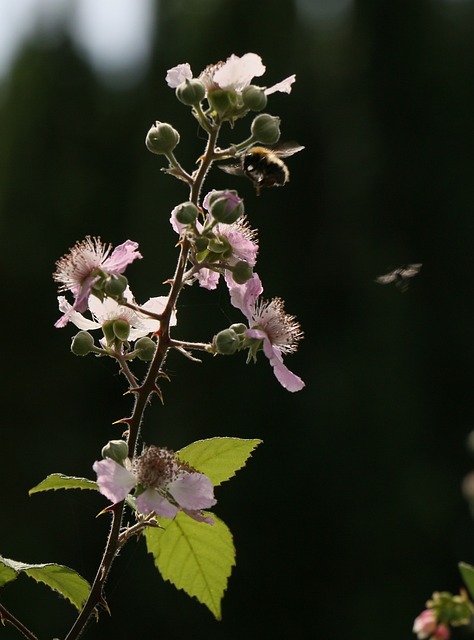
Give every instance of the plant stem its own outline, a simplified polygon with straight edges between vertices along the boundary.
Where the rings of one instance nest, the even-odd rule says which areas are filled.
[[[31,640],[38,640],[37,636],[36,636],[22,623],[12,614],[0,603],[0,619],[2,623],[8,622],[24,635],[23,636]]]
[[[174,346],[187,346],[201,349],[207,345],[196,346],[191,343],[172,341],[170,334],[170,321],[181,291],[184,285],[189,252],[191,246],[189,240],[185,238],[180,242],[180,252],[173,279],[171,281],[171,289],[165,309],[159,317],[160,325],[157,348],[142,385],[136,386],[134,377],[129,370],[125,360],[117,358],[130,385],[130,390],[135,396],[134,406],[130,417],[122,421],[129,426],[127,440],[130,459],[135,455],[143,416],[151,396],[155,393],[162,397],[157,382],[169,349]],[[119,536],[124,512],[125,500],[110,508],[113,515],[112,524],[102,559],[90,592],[88,599],[65,640],[76,640],[83,631],[88,620],[100,604],[108,608],[102,591],[114,559],[124,540]],[[201,159],[200,166],[192,177],[184,171],[173,157],[175,167],[179,167],[181,175],[190,186],[190,200],[198,207],[201,189],[207,173],[215,156],[215,147],[220,127],[219,123],[210,130],[205,152]],[[31,634],[31,640],[37,639]],[[125,306],[134,307],[129,304]]]

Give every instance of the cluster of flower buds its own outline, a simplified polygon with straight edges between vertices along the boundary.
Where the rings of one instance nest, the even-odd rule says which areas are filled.
[[[432,598],[426,604],[426,609],[414,620],[413,631],[417,636],[419,640],[449,640],[451,633],[451,627],[458,627],[470,624],[474,611],[473,603],[469,599],[465,590],[461,590],[459,595],[453,595],[448,592],[437,592],[433,593]]]
[[[266,70],[260,57],[253,53],[248,53],[241,57],[234,55],[230,56],[227,61],[207,66],[197,79],[193,77],[193,73],[188,63],[181,64],[169,70],[166,77],[166,81],[171,88],[175,88],[177,97],[183,104],[193,107],[197,118],[202,111],[202,102],[207,99],[209,113],[221,121],[227,120],[231,122],[246,115],[250,111],[262,111],[267,106],[267,96],[276,92],[290,93],[292,84],[296,80],[294,75],[269,88],[262,87],[251,84],[252,78],[262,76]],[[267,142],[261,139],[264,144],[271,144],[277,140]]]

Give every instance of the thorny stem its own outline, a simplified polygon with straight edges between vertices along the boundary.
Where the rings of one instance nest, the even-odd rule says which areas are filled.
[[[161,397],[161,393],[157,383],[169,349],[174,346],[183,347],[187,344],[173,341],[170,335],[170,321],[180,293],[183,287],[190,246],[189,240],[185,238],[180,242],[180,252],[173,279],[171,281],[171,289],[166,306],[160,318],[157,349],[142,384],[137,387],[133,376],[124,361],[118,360],[130,384],[130,391],[135,394],[135,402],[131,416],[123,420],[128,426],[127,442],[130,458],[135,454],[141,425],[146,407],[152,395],[156,393]],[[105,550],[87,601],[65,640],[76,640],[84,629],[87,622],[99,605],[107,607],[103,592],[104,584],[119,549],[124,541],[120,534],[125,504],[125,500],[111,507],[113,519]],[[215,156],[215,147],[221,124],[216,124],[210,131],[204,155],[200,159],[200,166],[192,177],[182,171],[190,187],[190,201],[198,206],[202,185]]]
[[[190,342],[178,340],[170,339],[170,346],[177,348],[188,349],[190,350],[209,351],[211,346],[210,343],[204,343]]]
[[[36,636],[22,623],[12,614],[0,602],[0,619],[2,623],[8,622],[24,635],[23,636],[31,640],[38,640],[37,636]]]

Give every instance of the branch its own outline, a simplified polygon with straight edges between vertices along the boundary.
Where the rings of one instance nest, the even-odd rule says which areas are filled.
[[[0,603],[0,618],[3,624],[6,622],[8,622],[24,635],[24,636],[30,640],[38,640],[37,636],[36,636],[22,623],[12,614]]]

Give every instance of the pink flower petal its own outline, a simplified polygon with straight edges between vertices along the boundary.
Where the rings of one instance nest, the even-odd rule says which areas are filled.
[[[121,502],[130,492],[136,484],[136,479],[134,475],[124,467],[110,458],[106,458],[93,464],[93,468],[97,475],[97,483],[99,486],[99,491],[113,503]]]
[[[263,347],[264,353],[267,357],[273,369],[274,374],[277,379],[284,388],[291,392],[299,391],[305,387],[305,383],[295,374],[290,371],[283,362],[283,358],[278,348],[272,345],[267,335],[263,330],[257,329],[247,329],[246,334],[249,338],[259,339],[263,339]]]
[[[195,472],[191,473],[185,473],[167,485],[167,489],[174,499],[183,509],[194,510],[199,510],[212,507],[217,502],[214,497],[213,486],[210,480],[203,474]]]
[[[215,290],[219,281],[220,274],[207,268],[201,268],[197,274],[197,278],[200,286],[209,290]]]
[[[174,518],[179,511],[179,509],[153,488],[148,488],[136,498],[137,509],[143,514],[147,514],[154,512],[158,515],[170,519]]]
[[[236,283],[226,271],[226,281],[229,291],[232,305],[240,310],[247,318],[250,322],[252,318],[252,312],[259,296],[263,291],[263,287],[259,277],[255,272],[253,275],[248,281],[241,285]]]
[[[206,516],[200,511],[196,511],[185,509],[183,509],[183,512],[193,519],[199,522],[203,522],[210,525],[214,525],[214,519],[210,516]]]
[[[138,243],[128,240],[115,248],[112,253],[102,264],[102,268],[106,273],[114,275],[121,274],[123,273],[128,265],[138,258],[142,258],[142,255],[137,251],[138,247]]]

